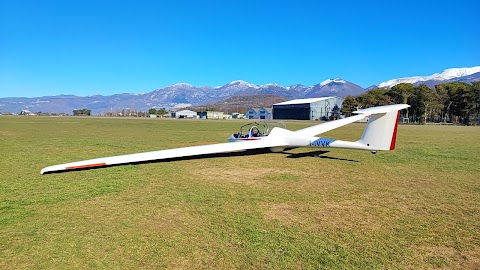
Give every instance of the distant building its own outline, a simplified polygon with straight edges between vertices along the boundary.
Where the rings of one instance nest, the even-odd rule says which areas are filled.
[[[340,110],[343,102],[343,98],[335,97],[322,97],[318,98],[299,99],[293,100],[278,103],[273,105],[273,119],[283,119],[306,120],[319,120],[328,119],[332,115],[332,111],[335,106],[336,105]]]
[[[272,119],[272,108],[264,108],[262,107],[258,108],[249,108],[245,114],[245,118],[250,119]]]
[[[245,117],[245,115],[240,113],[232,113],[232,118],[237,119],[244,119]]]
[[[37,114],[30,112],[32,111],[26,110],[22,110],[20,114],[21,115],[28,115],[33,116],[37,115]]]
[[[171,117],[174,118],[198,118],[197,114],[198,113],[190,110],[180,110],[182,111],[173,112],[171,113]]]
[[[224,112],[216,111],[206,111],[202,112],[198,112],[197,115],[200,117],[198,118],[207,119],[223,119],[224,117]]]

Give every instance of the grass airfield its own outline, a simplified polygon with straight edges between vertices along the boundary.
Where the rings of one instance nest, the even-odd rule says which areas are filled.
[[[184,160],[112,167],[100,169],[41,175],[40,170],[47,166],[86,159],[178,147],[223,142],[246,121],[227,121],[58,117],[14,117],[0,116],[0,269],[61,268],[166,268],[170,269],[215,268],[266,269],[270,268],[307,269],[480,269],[480,128],[448,126],[399,126],[396,150],[373,155],[368,152],[336,149],[302,148],[279,153]],[[352,124],[327,133],[323,136],[346,140],[358,140],[363,130],[364,124]],[[316,122],[286,121],[288,128],[294,130],[312,125]]]

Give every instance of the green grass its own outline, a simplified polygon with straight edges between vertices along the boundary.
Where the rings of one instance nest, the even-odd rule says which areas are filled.
[[[61,268],[152,268],[189,269],[193,268],[304,269],[474,269],[480,267],[480,128],[447,126],[399,126],[397,150],[373,155],[368,152],[334,149],[322,154],[316,148],[303,148],[280,153],[187,160],[123,166],[58,174],[40,175],[40,170],[46,166],[92,158],[186,146],[222,142],[245,121],[210,121],[142,119],[6,117],[0,119],[0,269]],[[338,139],[357,140],[363,129],[363,124],[352,124],[324,135]],[[286,124],[291,130],[309,126],[315,122],[290,121]]]

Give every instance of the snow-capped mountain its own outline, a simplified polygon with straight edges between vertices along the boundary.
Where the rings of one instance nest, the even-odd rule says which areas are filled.
[[[339,78],[334,79],[328,79],[314,86],[309,89],[305,96],[307,98],[326,96],[334,96],[345,97],[349,95],[355,96],[364,93],[365,89],[360,86],[344,80]]]
[[[416,85],[422,83],[424,83],[431,86],[440,83],[467,76],[480,72],[480,66],[468,68],[455,68],[445,69],[443,72],[434,74],[429,76],[416,76],[394,79],[376,85],[377,88],[389,88],[395,85],[402,83],[410,83]]]
[[[231,89],[240,90],[249,88],[253,88],[256,89],[260,87],[256,85],[242,80],[235,80],[225,85],[220,87],[215,87],[218,88],[227,88]]]
[[[319,85],[322,87],[329,84],[334,83],[341,84],[346,83],[346,81],[339,78],[335,78],[337,79],[329,79],[322,81]]]
[[[260,86],[244,81],[240,80],[236,80],[222,86],[215,87],[215,97],[217,98],[213,98],[213,100],[217,99],[216,100],[233,96],[238,94],[241,93],[251,91],[249,92],[254,92],[260,88]]]
[[[288,88],[277,84],[272,83],[268,83],[270,84],[263,85],[256,91],[253,93],[248,93],[251,94],[265,94],[282,96],[291,99],[295,98],[296,96],[294,95],[295,93],[290,92]]]
[[[152,105],[160,103],[174,103],[195,104],[203,102],[212,98],[211,91],[212,93],[212,88],[208,86],[201,87],[197,87],[186,83],[178,83],[173,85],[163,88],[155,90],[149,93],[143,95],[146,104]]]
[[[292,92],[303,93],[307,92],[311,87],[312,86],[308,86],[301,84],[295,84],[288,87],[287,88],[288,90]]]
[[[457,78],[450,79],[449,82],[458,82],[471,83],[476,81],[480,81],[480,72],[479,72],[477,73],[476,73],[469,75]]]

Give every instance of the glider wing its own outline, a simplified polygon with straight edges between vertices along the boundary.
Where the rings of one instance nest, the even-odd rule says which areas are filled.
[[[41,174],[62,171],[74,170],[108,166],[122,164],[134,163],[182,157],[187,157],[210,154],[225,153],[235,152],[245,150],[284,146],[285,142],[280,138],[267,138],[261,140],[225,143],[179,148],[156,151],[124,155],[87,160],[63,164],[47,167],[41,170]]]

